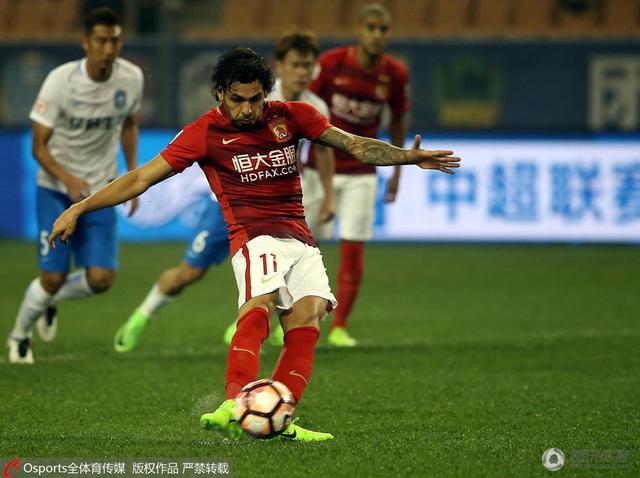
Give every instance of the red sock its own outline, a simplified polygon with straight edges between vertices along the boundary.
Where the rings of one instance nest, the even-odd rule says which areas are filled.
[[[237,327],[229,348],[226,378],[226,393],[227,399],[235,398],[242,387],[256,379],[259,371],[260,363],[260,348],[262,343],[267,337],[269,333],[269,313],[261,307],[255,307],[243,315],[237,322]]]
[[[338,272],[338,301],[339,305],[335,313],[331,328],[340,327],[346,328],[349,315],[357,297],[364,270],[364,242],[342,241],[340,245],[340,264]]]
[[[319,337],[319,331],[314,327],[299,327],[289,330],[284,337],[284,346],[277,363],[273,374],[272,379],[283,383],[290,389],[297,403],[298,403],[307,385],[310,378],[313,366],[315,345]]]

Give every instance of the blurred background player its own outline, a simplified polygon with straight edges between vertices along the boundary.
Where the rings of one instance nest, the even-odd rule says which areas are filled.
[[[229,251],[229,244],[226,225],[219,205],[214,195],[212,195],[201,215],[193,235],[179,265],[175,267],[165,270],[154,284],[143,301],[136,309],[126,322],[117,332],[114,339],[114,349],[119,352],[125,352],[133,350],[137,345],[143,332],[157,312],[175,298],[186,287],[202,279],[212,265],[219,265],[227,258]]]
[[[274,51],[276,62],[276,70],[278,77],[275,82],[273,90],[269,95],[268,99],[278,101],[303,101],[312,105],[328,119],[329,111],[327,104],[319,97],[308,89],[317,60],[319,52],[319,47],[317,39],[311,32],[298,30],[285,33],[276,43]],[[307,190],[303,191],[303,203],[308,224],[312,231],[319,225],[330,221],[334,214],[334,198],[332,181],[335,167],[333,149],[320,144],[312,143],[310,147],[314,148],[318,180],[318,191],[313,193],[319,197],[312,197],[311,202],[317,207],[312,218],[307,215]],[[278,345],[282,343],[282,332],[280,327],[275,327],[268,341],[273,345]],[[235,322],[226,329],[224,336],[224,342],[229,345],[235,331]],[[302,144],[298,149],[299,163],[303,169],[305,160],[302,156],[307,148]]]
[[[231,259],[238,290],[238,325],[228,352],[226,379],[226,399],[216,410],[200,417],[204,428],[236,437],[242,431],[234,416],[235,398],[243,386],[257,379],[260,368],[260,349],[269,332],[269,317],[277,311],[285,333],[283,350],[275,366],[272,378],[286,385],[298,404],[311,376],[320,320],[336,305],[320,252],[305,221],[296,155],[299,139],[306,138],[348,152],[361,161],[379,165],[417,164],[421,167],[451,174],[459,165],[460,158],[451,157],[452,151],[427,151],[419,149],[420,137],[416,136],[411,150],[400,149],[374,139],[353,135],[333,126],[314,107],[302,102],[264,101],[273,86],[273,74],[262,58],[249,48],[236,48],[219,57],[212,76],[212,90],[221,103],[184,128],[164,150],[145,165],[117,179],[79,203],[72,205],[56,219],[48,240],[49,247],[54,247],[58,237],[65,243],[73,235],[77,222],[85,213],[118,204],[141,194],[153,185],[180,172],[196,163],[200,165],[221,205],[229,231]],[[331,434],[306,430],[293,421],[280,436],[294,441],[324,441],[334,438]]]
[[[27,288],[8,341],[10,363],[32,363],[31,337],[33,324],[38,320],[38,330],[44,342],[52,340],[57,332],[55,303],[63,300],[85,298],[107,290],[111,287],[117,264],[116,211],[110,208],[88,214],[79,222],[77,234],[67,247],[50,249],[45,239],[55,218],[73,203],[84,199],[117,176],[117,144],[120,139],[128,170],[135,169],[137,160],[138,114],[142,102],[143,74],[139,67],[118,57],[122,46],[120,20],[111,9],[102,8],[91,11],[85,19],[82,44],[86,58],[64,64],[50,72],[41,88],[31,113],[33,140],[33,153],[40,166],[37,181],[37,218],[40,242],[39,253],[40,276],[34,279]],[[138,201],[133,197],[129,215],[134,213]],[[69,275],[72,254],[77,269]]]
[[[277,79],[269,99],[279,101],[303,101],[312,105],[328,119],[330,114],[327,103],[317,95],[308,89],[317,63],[319,48],[318,41],[314,34],[307,31],[293,31],[282,36],[276,44],[275,51]],[[314,150],[315,164],[319,178],[322,194],[318,200],[313,202],[319,206],[313,217],[307,217],[307,221],[312,229],[331,220],[334,215],[334,204],[333,177],[335,170],[334,150],[318,143],[313,143],[308,146]],[[307,159],[301,146],[299,150],[300,165],[303,170]],[[303,191],[303,202],[306,211],[307,192]]]
[[[309,88],[329,104],[332,124],[346,131],[363,136],[376,137],[380,126],[383,107],[388,104],[391,114],[388,128],[392,144],[403,148],[407,132],[405,116],[409,106],[407,97],[408,73],[406,67],[384,51],[388,42],[391,17],[387,9],[380,4],[368,4],[362,8],[357,18],[357,45],[338,48],[326,52],[319,57],[320,72]],[[347,331],[347,321],[357,297],[364,270],[364,241],[371,239],[375,213],[376,185],[377,181],[375,165],[361,163],[347,153],[335,151],[336,173],[334,177],[334,188],[336,200],[336,215],[339,221],[340,259],[338,274],[338,300],[340,307],[336,310],[328,340],[330,344],[340,347],[355,346],[356,342]],[[308,167],[304,174],[303,188],[310,197],[318,197],[318,174]],[[386,186],[385,203],[394,202],[398,191],[400,169],[396,167]],[[319,224],[314,231],[316,239],[333,238],[333,224]],[[309,219],[314,225],[314,216],[318,208],[317,203],[307,205]],[[309,165],[314,166],[313,150]]]

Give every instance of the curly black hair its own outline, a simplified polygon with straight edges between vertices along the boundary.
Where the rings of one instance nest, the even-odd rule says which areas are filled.
[[[223,54],[218,60],[213,70],[211,78],[211,86],[213,95],[218,91],[227,91],[234,82],[247,83],[251,83],[257,80],[261,83],[266,96],[272,91],[274,83],[274,77],[271,68],[268,66],[263,57],[250,48],[235,48]]]

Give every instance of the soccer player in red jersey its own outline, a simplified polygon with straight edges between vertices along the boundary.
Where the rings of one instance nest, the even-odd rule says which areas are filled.
[[[406,67],[384,51],[389,38],[390,14],[383,5],[370,4],[363,7],[358,17],[357,30],[359,41],[357,45],[332,49],[319,57],[320,72],[309,88],[330,106],[330,123],[348,132],[364,136],[376,137],[380,125],[383,106],[388,105],[391,112],[389,131],[392,144],[403,148],[407,132],[405,114],[409,107],[407,98],[408,74]],[[340,226],[340,263],[338,271],[338,299],[340,306],[334,317],[328,339],[330,344],[340,347],[355,346],[356,342],[347,331],[347,321],[358,294],[364,270],[364,242],[371,239],[374,219],[377,177],[375,165],[362,163],[347,152],[335,151],[335,163],[334,188],[336,211]],[[394,202],[398,189],[400,170],[397,166],[387,184],[385,202]],[[333,238],[333,222],[314,227],[314,236],[319,239]],[[315,190],[319,175],[309,168],[303,175],[304,190]],[[313,214],[314,206],[307,206],[308,214]],[[313,154],[309,163],[313,168]]]
[[[51,247],[55,247],[56,237],[66,242],[73,233],[79,216],[90,211],[118,204],[141,194],[153,185],[197,163],[206,176],[221,205],[230,236],[230,253],[238,289],[239,320],[229,349],[226,377],[226,399],[217,410],[201,417],[201,426],[235,436],[242,432],[234,417],[235,397],[243,386],[255,380],[259,371],[261,345],[269,333],[269,315],[278,311],[285,334],[283,349],[272,376],[289,388],[298,404],[311,375],[315,345],[319,336],[319,322],[337,303],[331,291],[322,258],[304,218],[298,170],[296,166],[296,147],[302,137],[351,154],[364,163],[380,165],[415,164],[422,168],[452,173],[461,160],[451,156],[452,151],[427,151],[419,149],[420,137],[416,136],[413,148],[408,150],[395,147],[374,139],[353,135],[333,126],[314,107],[302,102],[264,101],[273,86],[273,74],[262,58],[250,49],[236,48],[220,57],[212,75],[212,89],[220,104],[183,129],[162,152],[145,165],[117,179],[84,200],[73,205],[57,218],[48,240]],[[292,422],[280,436],[295,441],[321,441],[334,438],[331,434],[307,430]]]

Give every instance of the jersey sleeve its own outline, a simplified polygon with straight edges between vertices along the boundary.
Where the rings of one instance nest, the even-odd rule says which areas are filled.
[[[289,102],[288,104],[293,117],[295,118],[298,125],[301,136],[314,141],[325,131],[332,126],[324,115],[311,105],[305,102]]]
[[[330,111],[328,106],[326,102],[320,98],[318,96],[318,101],[316,105],[315,105],[318,110],[321,113],[328,119],[330,118]]]
[[[160,154],[174,170],[180,172],[189,167],[194,163],[204,159],[206,155],[206,125],[204,121],[199,120],[186,126],[171,142]]]
[[[135,86],[136,95],[135,99],[132,104],[129,114],[132,115],[137,114],[140,110],[142,105],[143,97],[144,81],[144,77],[141,69],[137,68],[135,77],[136,81]]]
[[[408,91],[409,83],[409,76],[408,71],[404,65],[397,63],[393,77],[389,99],[389,107],[393,113],[400,114],[408,111],[409,107]]]
[[[309,86],[309,90],[316,94],[325,101],[327,101],[326,94],[328,82],[330,81],[328,63],[326,53],[319,58],[319,59],[314,72],[314,78]]]
[[[31,120],[41,124],[50,129],[54,127],[55,121],[58,117],[62,108],[63,100],[63,96],[65,91],[64,82],[58,71],[54,70],[48,74],[39,92],[36,100],[31,110],[29,117]]]

